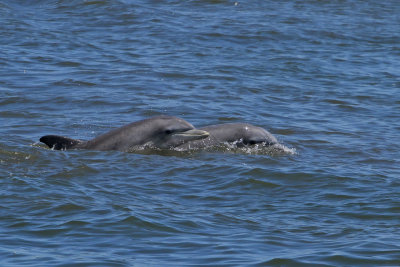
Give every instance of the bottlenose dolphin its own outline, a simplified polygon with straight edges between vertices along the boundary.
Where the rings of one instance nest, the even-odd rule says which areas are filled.
[[[116,150],[128,152],[144,146],[153,148],[166,149],[173,148],[183,144],[186,142],[205,138],[209,135],[206,131],[195,129],[193,125],[180,118],[169,116],[158,116],[136,122],[134,122],[101,135],[91,140],[87,141],[73,139],[61,136],[51,135],[47,135],[40,138],[40,142],[44,143],[49,147],[56,150],[77,149],[106,150]]]
[[[225,143],[235,143],[239,147],[244,145],[246,146],[258,144],[262,144],[264,146],[271,146],[279,144],[277,140],[271,133],[264,129],[247,123],[228,123],[224,124],[211,125],[199,128],[197,129],[205,131],[209,133],[209,137],[199,140],[195,140],[187,142],[179,146],[178,149],[184,149],[182,150],[193,149],[200,149],[217,146],[221,146]]]

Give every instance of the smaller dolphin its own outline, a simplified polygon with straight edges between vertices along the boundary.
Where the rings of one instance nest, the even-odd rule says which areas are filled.
[[[193,149],[201,149],[211,147],[220,146],[226,143],[231,143],[235,142],[238,147],[245,145],[247,146],[252,145],[261,144],[264,146],[271,146],[279,144],[276,138],[270,133],[266,130],[260,127],[255,126],[247,123],[228,123],[224,124],[211,125],[203,127],[197,129],[201,130],[206,131],[210,134],[207,138],[199,140],[190,141],[183,144],[178,147],[178,149],[184,149],[182,150]]]
[[[169,116],[158,116],[129,124],[106,133],[88,141],[73,139],[61,136],[51,135],[47,135],[40,138],[40,142],[44,143],[49,147],[57,150],[76,149],[107,150],[117,150],[127,152],[146,146],[153,148],[164,149],[174,148],[187,142],[205,138],[209,135],[206,131],[195,129],[193,125],[180,118]]]

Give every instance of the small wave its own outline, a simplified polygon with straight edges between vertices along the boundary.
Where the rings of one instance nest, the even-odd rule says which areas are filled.
[[[140,216],[138,215],[129,215],[120,220],[119,223],[127,225],[134,226],[138,227],[142,229],[146,229],[152,231],[158,231],[174,233],[180,233],[182,232],[178,229],[172,226],[164,224],[160,222],[154,220],[154,221]]]

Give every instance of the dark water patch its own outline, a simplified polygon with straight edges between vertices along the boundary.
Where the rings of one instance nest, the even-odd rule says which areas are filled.
[[[63,87],[68,86],[72,87],[87,86],[95,86],[96,84],[88,82],[71,79],[65,79],[67,80],[57,81],[52,84],[55,86],[59,86]]]
[[[65,61],[57,63],[58,66],[63,67],[71,67],[75,68],[80,66],[80,63],[78,62],[68,61]]]
[[[309,266],[310,263],[304,262],[303,262],[300,260],[296,260],[281,258],[276,258],[257,264],[257,266],[263,266],[267,265],[274,266]],[[318,266],[322,267],[325,266],[329,266],[331,265],[318,264],[314,264],[311,266]]]
[[[72,203],[62,203],[53,209],[64,212],[79,211],[85,210],[85,207]]]
[[[34,118],[42,115],[38,114],[36,114],[25,111],[2,111],[4,112],[0,112],[0,116],[2,116],[4,118]]]
[[[398,264],[398,260],[394,259],[387,259],[369,255],[370,256],[361,257],[354,255],[351,253],[343,255],[334,255],[322,258],[325,261],[333,262],[331,263],[340,265],[342,264],[361,265],[368,264],[370,263],[378,265],[389,265],[389,266]]]

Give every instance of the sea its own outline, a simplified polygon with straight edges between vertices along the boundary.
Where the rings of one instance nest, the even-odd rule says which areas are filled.
[[[400,266],[400,2],[396,0],[379,1],[371,0],[241,0],[31,0],[0,0],[0,266],[333,266]],[[86,140],[129,123],[160,115],[178,116],[198,127],[219,123],[246,122],[267,129],[287,148],[283,154],[250,149],[244,150],[227,148],[214,150],[133,152],[78,150],[55,151],[38,142],[42,135],[53,134]]]

